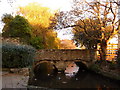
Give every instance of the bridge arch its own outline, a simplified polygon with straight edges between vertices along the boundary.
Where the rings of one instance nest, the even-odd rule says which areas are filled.
[[[63,70],[65,69],[67,64],[65,63],[70,62],[75,62],[81,69],[81,66],[85,68],[89,67],[92,64],[97,60],[96,50],[92,50],[84,49],[83,50],[79,49],[41,49],[43,50],[39,50],[37,53],[34,64],[32,67],[32,69],[31,69],[33,73],[34,74],[39,76],[40,71],[41,72],[46,73],[46,72],[50,74],[54,72],[55,70],[59,70],[59,67],[56,67],[60,65],[61,62],[61,66],[63,63]]]
[[[73,64],[72,65],[76,64],[79,68],[80,70],[87,69],[86,63],[85,65],[83,62],[77,62],[79,61],[75,62],[68,61],[66,62],[60,62],[63,63],[62,65],[58,66],[57,67],[56,63],[47,61],[42,61],[38,63],[34,66],[33,70],[34,74],[34,76],[38,78],[42,76],[43,73],[45,79],[45,77],[48,77],[48,73],[50,75],[57,73],[59,71],[65,72],[65,71],[69,66],[72,62]],[[58,60],[57,62],[60,64]]]
[[[97,59],[97,52],[96,54],[97,50],[91,49],[92,50],[84,49],[43,49],[38,51],[35,59],[37,60],[34,62],[47,61],[54,61],[52,62],[59,61],[65,61],[63,62],[68,61],[80,61],[86,65],[88,68],[90,64],[94,63]]]
[[[75,63],[79,68],[80,69],[87,69],[87,67],[85,63],[81,62],[75,62]]]

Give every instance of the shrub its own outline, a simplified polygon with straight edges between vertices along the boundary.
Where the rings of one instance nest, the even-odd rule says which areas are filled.
[[[33,63],[36,50],[32,47],[31,46],[23,45],[17,45],[9,43],[3,43],[2,46],[2,67],[5,68],[20,68],[29,66]]]

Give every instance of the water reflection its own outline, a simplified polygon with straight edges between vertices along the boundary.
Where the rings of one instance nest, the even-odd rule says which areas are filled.
[[[73,62],[71,62],[71,63],[67,65],[65,72],[65,75],[69,77],[74,77],[78,71],[79,69],[79,67]]]
[[[39,78],[35,77],[34,76],[30,82],[29,80],[29,85],[32,85],[40,87],[55,88],[97,88],[97,90],[104,90],[101,88],[107,88],[105,89],[110,90],[110,88],[120,88],[120,86],[119,82],[107,79],[106,78],[101,76],[94,73],[92,73],[86,70],[82,69],[81,69],[74,63],[70,63],[67,67],[65,71],[63,72],[56,72],[49,74],[46,75],[45,73],[45,75],[41,73],[39,74]]]

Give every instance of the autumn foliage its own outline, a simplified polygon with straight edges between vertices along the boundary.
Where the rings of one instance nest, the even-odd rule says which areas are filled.
[[[58,49],[59,47],[59,39],[57,38],[57,34],[53,29],[53,28],[55,24],[55,20],[54,13],[51,12],[49,8],[45,7],[43,7],[37,3],[30,3],[30,4],[24,7],[20,7],[19,11],[18,12],[18,13],[23,15],[29,22],[32,26],[33,28],[32,32],[33,36],[32,34],[33,37],[31,41],[30,42],[31,45],[33,45],[39,49],[43,48],[50,49]]]
[[[17,14],[14,18],[14,16],[7,14],[3,16],[2,20],[5,24],[2,35],[5,37],[9,37],[20,38],[22,42],[23,41],[27,43],[25,44],[31,45],[37,49],[58,49],[59,47],[59,45],[60,41],[58,37],[57,39],[57,33],[55,32],[53,27],[55,26],[57,22],[55,18],[54,14],[50,9],[46,7],[42,7],[40,4],[36,3],[31,3],[26,6],[22,7],[19,7],[19,10],[17,12],[18,16]]]
[[[66,40],[61,40],[60,47],[60,49],[76,49],[76,47],[72,40],[64,39]]]

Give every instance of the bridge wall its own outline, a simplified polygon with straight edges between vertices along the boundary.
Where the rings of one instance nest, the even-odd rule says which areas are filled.
[[[66,60],[70,61],[77,60],[81,60],[87,62],[95,61],[96,59],[96,50],[92,50],[84,49],[80,50],[82,49],[41,49],[43,50],[39,50],[37,53],[36,57],[36,61],[45,60],[49,61],[50,60],[55,61],[53,60],[68,61]]]

